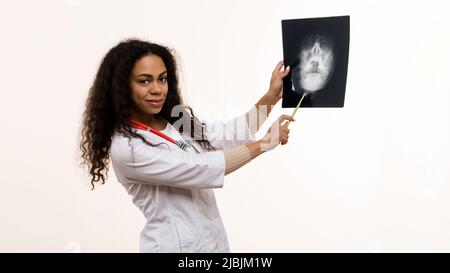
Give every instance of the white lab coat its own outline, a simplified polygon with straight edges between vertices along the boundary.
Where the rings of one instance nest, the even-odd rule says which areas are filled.
[[[172,143],[149,132],[141,130],[134,130],[153,144],[162,144],[156,147],[151,147],[138,138],[132,138],[130,142],[127,138],[117,131],[113,137],[110,151],[113,168],[117,178],[131,196],[133,202],[143,213],[147,221],[140,235],[140,252],[230,252],[226,232],[217,207],[213,188],[222,188],[224,183],[225,161],[223,151],[207,152],[186,133],[182,133],[199,150],[200,154],[191,149],[184,151]],[[244,115],[226,122],[207,123],[205,134],[213,146],[220,149],[227,149],[246,143],[256,138],[249,128]],[[169,122],[163,132],[176,140],[180,139],[180,134]]]

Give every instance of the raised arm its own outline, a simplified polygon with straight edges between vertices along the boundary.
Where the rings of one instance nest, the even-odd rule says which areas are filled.
[[[283,91],[283,78],[288,75],[290,70],[289,65],[286,69],[282,70],[283,64],[281,60],[276,66],[272,73],[270,83],[269,89],[256,103],[246,114],[247,122],[251,131],[253,135],[258,131],[269,115],[273,108],[276,104],[282,97]]]

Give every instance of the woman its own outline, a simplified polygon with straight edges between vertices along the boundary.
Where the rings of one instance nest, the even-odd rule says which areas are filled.
[[[282,70],[282,61],[277,65],[272,75],[269,90],[250,111],[228,122],[202,123],[195,117],[191,108],[183,105],[178,86],[176,63],[171,51],[164,46],[139,40],[126,40],[111,49],[103,58],[87,100],[83,118],[81,147],[83,163],[89,170],[92,186],[98,182],[105,183],[110,159],[117,178],[131,196],[134,203],[148,220],[140,236],[140,252],[229,252],[227,236],[214,197],[213,188],[222,188],[224,181],[224,176],[244,165],[262,153],[288,142],[289,129],[280,123],[286,120],[294,121],[290,116],[282,115],[261,140],[255,140],[254,135],[272,108],[282,96],[282,80],[289,72],[289,68]],[[253,122],[252,117],[256,110],[260,121]]]

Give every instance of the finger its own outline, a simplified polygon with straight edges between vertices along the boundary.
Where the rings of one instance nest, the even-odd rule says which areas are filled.
[[[286,134],[289,134],[290,133],[290,129],[286,128],[288,127],[283,126],[282,128],[281,126],[281,131]]]
[[[288,115],[284,114],[280,116],[279,119],[280,120],[284,121],[285,120],[291,120],[294,118],[290,115]]]
[[[287,126],[287,121],[286,123],[280,126],[280,132],[287,134],[289,134],[290,130]]]
[[[283,74],[281,75],[283,78],[289,74],[290,70],[290,66],[287,66],[283,72],[280,72]]]
[[[279,123],[280,125],[283,121],[287,120],[291,121],[295,121],[295,119],[290,115],[283,115],[282,116],[281,115],[279,119]]]
[[[279,70],[280,71],[283,65],[283,61],[279,61],[276,66],[273,72],[274,73],[276,74]]]
[[[290,121],[285,121],[284,123],[280,125],[280,129],[287,129],[289,125]]]
[[[290,71],[290,66],[285,67],[282,71],[281,68],[282,70],[282,66],[277,66],[276,70],[274,70],[273,75],[273,76],[277,78],[282,79],[288,75]]]
[[[281,123],[279,128],[281,129],[282,128],[288,128],[289,125],[291,121],[293,122],[296,120],[292,118],[293,119],[288,119],[287,122],[285,118]]]
[[[288,135],[284,133],[280,133],[279,135],[279,139],[282,140],[286,140],[288,136]]]

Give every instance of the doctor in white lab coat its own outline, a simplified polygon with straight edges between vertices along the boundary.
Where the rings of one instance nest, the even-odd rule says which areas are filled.
[[[224,176],[246,164],[259,155],[287,142],[289,131],[286,124],[281,124],[286,120],[293,121],[292,117],[284,115],[275,121],[271,128],[261,140],[255,140],[255,134],[282,95],[282,80],[289,72],[289,68],[282,70],[282,61],[277,65],[272,75],[269,90],[249,111],[232,120],[201,123],[201,141],[190,131],[175,127],[174,118],[168,115],[167,107],[173,108],[174,102],[182,105],[178,92],[175,61],[169,49],[163,46],[138,40],[126,40],[110,50],[103,60],[87,101],[82,132],[82,144],[83,158],[90,168],[93,183],[102,180],[106,165],[111,161],[116,177],[131,197],[132,201],[142,212],[146,219],[146,223],[140,235],[140,252],[230,252],[226,232],[217,207],[213,189],[224,187]],[[192,113],[190,120],[199,121]],[[256,112],[256,119],[251,118]]]

